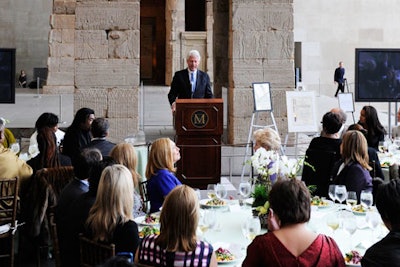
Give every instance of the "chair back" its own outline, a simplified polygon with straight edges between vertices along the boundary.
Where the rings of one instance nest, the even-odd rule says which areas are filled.
[[[331,184],[334,177],[332,173],[333,168],[335,163],[339,160],[340,155],[337,155],[335,151],[328,151],[316,149],[307,149],[305,161],[314,167],[315,171],[311,170],[313,169],[306,165],[305,164],[303,168],[302,179],[307,185],[316,185],[317,188],[314,194],[319,196],[328,197],[328,192],[329,184]]]
[[[59,244],[57,230],[57,226],[55,220],[55,209],[56,208],[52,207],[48,209],[47,216],[47,221],[51,238],[53,250],[53,257],[55,261],[55,265],[56,267],[60,267],[61,265],[61,260]]]
[[[0,249],[0,258],[9,258],[9,266],[14,266],[14,235],[16,227],[16,217],[18,202],[18,178],[8,179],[0,180],[0,226],[4,225],[9,224],[9,231],[0,234],[0,239],[7,239],[7,243],[2,242],[2,246]]]
[[[115,244],[105,244],[97,242],[86,237],[81,233],[79,237],[80,241],[80,262],[82,267],[86,267],[97,266],[103,263],[109,259],[115,256]]]
[[[150,211],[150,202],[147,190],[147,180],[139,183],[139,187],[140,193],[143,203],[143,211],[147,213]]]

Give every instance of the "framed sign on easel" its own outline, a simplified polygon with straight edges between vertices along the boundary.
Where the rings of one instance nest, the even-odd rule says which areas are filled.
[[[250,146],[253,132],[256,129],[265,128],[269,128],[267,127],[273,128],[279,135],[279,133],[273,114],[270,83],[268,82],[257,82],[253,83],[252,82],[253,92],[254,108],[251,121],[250,126],[247,143],[246,144],[246,148],[244,158],[244,162],[242,170],[241,179],[243,179],[245,171],[246,166],[250,167],[244,163],[246,163],[248,158],[252,153],[252,146]],[[257,125],[259,114],[262,112],[268,112],[271,118],[272,124],[268,125]],[[281,151],[283,154],[283,149]]]
[[[287,114],[288,126],[288,132],[294,132],[296,135],[296,148],[295,155],[297,156],[298,133],[318,132],[318,127],[316,113],[316,103],[315,96],[313,91],[305,91],[301,92],[295,91],[287,91],[286,94]]]
[[[253,89],[254,107],[254,111],[272,111],[272,105],[270,87],[270,83],[268,82],[265,82],[261,83],[252,83]]]
[[[353,123],[355,123],[354,112],[355,111],[353,98],[353,94],[351,93],[339,93],[338,96],[339,107],[345,112],[351,112],[352,114],[353,119]]]

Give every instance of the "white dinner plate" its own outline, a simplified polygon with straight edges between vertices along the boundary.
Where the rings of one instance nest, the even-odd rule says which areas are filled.
[[[346,266],[349,267],[359,267],[362,265],[360,264],[354,264],[346,263]]]
[[[155,223],[146,223],[145,220],[146,216],[141,216],[134,219],[134,220],[138,225],[151,226],[155,226],[159,225],[159,222]]]
[[[199,201],[200,205],[200,207],[205,208],[223,208],[227,207],[227,200],[224,199],[224,205],[208,205],[207,202],[211,200],[209,199],[203,199]]]
[[[220,248],[226,249],[230,251],[234,257],[234,259],[229,261],[217,261],[219,265],[220,264],[227,264],[239,261],[243,256],[243,255],[241,252],[241,245],[222,242],[217,242],[213,244],[212,245],[214,249],[214,252]]]
[[[327,203],[327,205],[315,206],[317,205],[312,205],[310,206],[314,206],[318,208],[319,209],[325,209],[332,208],[334,204],[331,200],[325,200],[323,201]]]

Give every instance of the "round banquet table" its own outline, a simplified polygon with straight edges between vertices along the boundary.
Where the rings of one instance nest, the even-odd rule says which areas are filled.
[[[354,215],[349,208],[344,205],[334,204],[326,208],[312,208],[311,218],[308,224],[309,229],[317,233],[325,234],[334,238],[340,249],[343,255],[351,250],[357,250],[362,256],[368,248],[386,235],[388,231],[381,221],[374,231],[368,225],[365,219],[366,215]],[[200,234],[200,237],[214,245],[215,251],[220,244],[232,248],[235,256],[237,256],[237,260],[230,263],[221,263],[218,265],[229,266],[241,266],[246,254],[247,246],[251,243],[242,235],[241,225],[248,217],[253,216],[250,205],[239,206],[238,199],[234,200],[227,200],[227,208],[215,208],[216,212],[217,222],[215,227]],[[357,229],[352,237],[343,229],[342,222],[346,220],[346,216],[352,216],[356,219],[357,225]],[[340,218],[340,227],[334,232],[327,226],[326,219],[331,213]],[[263,228],[261,234],[267,232]],[[206,210],[203,206],[202,213]],[[373,212],[377,212],[373,206]]]

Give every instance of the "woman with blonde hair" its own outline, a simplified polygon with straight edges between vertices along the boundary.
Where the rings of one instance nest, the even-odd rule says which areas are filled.
[[[146,176],[148,180],[147,185],[147,190],[150,202],[150,213],[159,211],[160,207],[163,205],[164,199],[172,189],[181,184],[174,174],[176,170],[174,165],[180,158],[180,150],[173,141],[168,138],[159,138],[152,143],[146,168]]]
[[[151,235],[144,237],[139,247],[134,262],[151,266],[194,266],[217,267],[217,262],[216,257],[213,251],[213,247],[209,243],[202,241],[198,241],[196,237],[196,230],[198,225],[199,215],[199,207],[198,198],[194,190],[190,187],[186,185],[181,185],[176,187],[169,193],[164,202],[160,217],[160,235]]]
[[[356,130],[351,130],[346,132],[343,136],[342,142],[340,147],[342,159],[337,166],[337,175],[333,183],[340,185],[345,185],[348,191],[356,191],[358,199],[362,190],[372,190],[372,178],[369,172],[372,168],[369,166],[368,147],[367,140],[361,132]]]
[[[114,243],[116,247],[116,252],[130,252],[135,253],[139,243],[138,226],[133,220],[132,210],[134,205],[133,196],[134,187],[131,172],[124,166],[119,164],[115,164],[104,169],[101,176],[95,202],[90,210],[88,218],[85,225],[87,235],[97,241],[108,243]]]
[[[121,164],[128,168],[132,175],[135,190],[134,191],[134,205],[133,214],[134,218],[145,215],[142,209],[143,205],[141,197],[139,193],[139,182],[141,177],[137,171],[138,158],[134,147],[130,144],[126,143],[121,143],[114,146],[109,155],[117,164]]]
[[[271,128],[262,128],[264,129],[259,129],[254,132],[253,134],[254,142],[255,140],[254,148],[255,152],[258,148],[262,147],[266,150],[279,151],[279,150],[281,146],[281,140],[279,135],[276,131]]]

